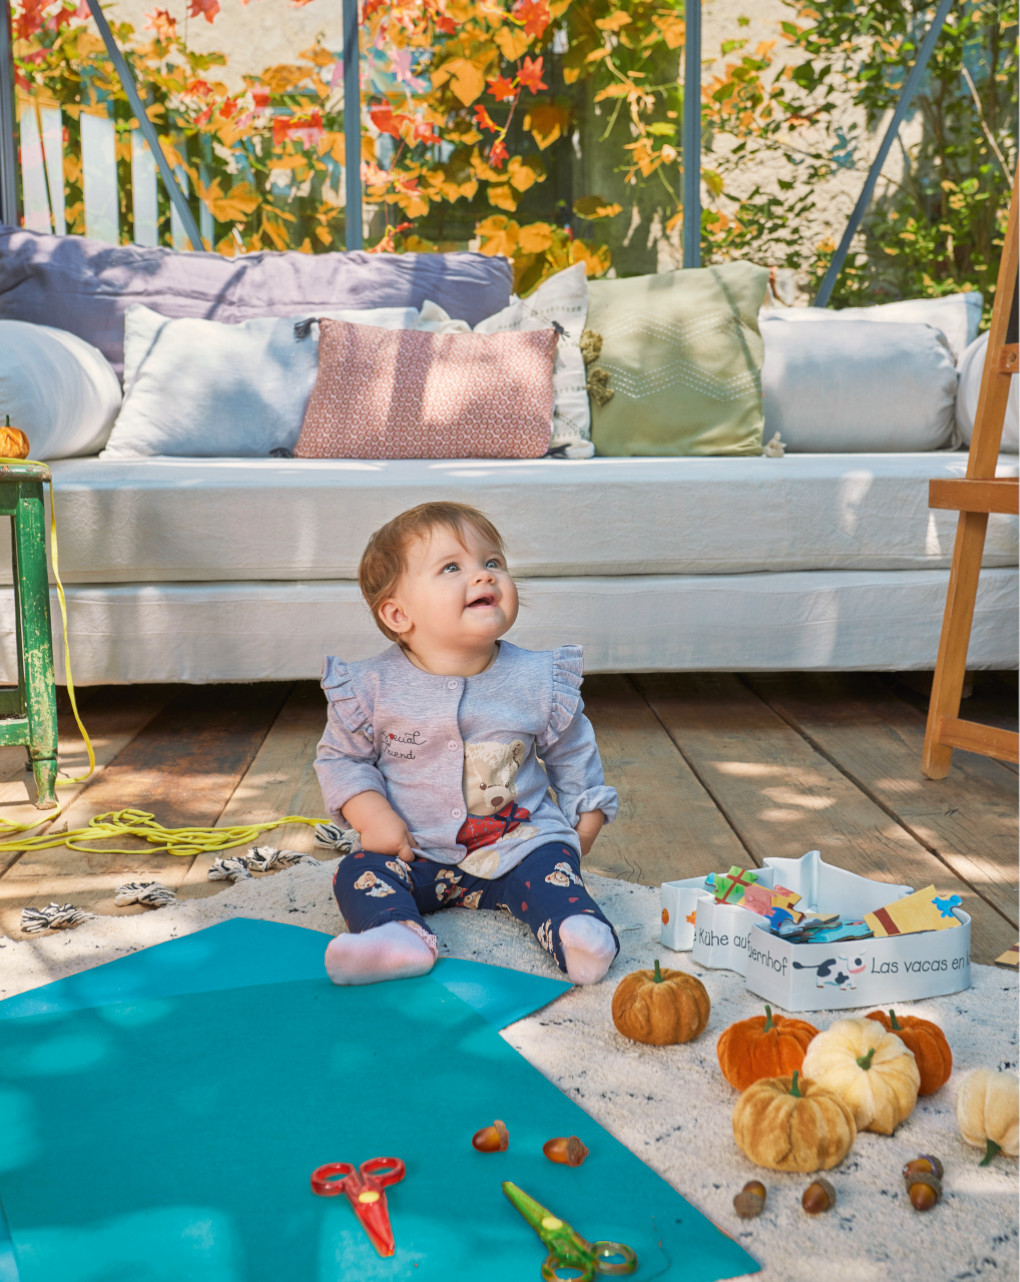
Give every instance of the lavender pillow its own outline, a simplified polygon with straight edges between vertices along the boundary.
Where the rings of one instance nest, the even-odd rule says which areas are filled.
[[[313,315],[320,311],[390,307],[419,307],[429,298],[450,314],[473,325],[509,305],[512,281],[511,266],[507,259],[468,252],[437,254],[377,254],[360,251],[318,254],[266,251],[230,258],[209,252],[185,252],[132,245],[119,246],[74,236],[60,236],[0,226],[0,318],[42,323],[72,332],[99,348],[122,377],[125,310],[138,302],[168,318],[193,317],[233,323],[266,316]]]

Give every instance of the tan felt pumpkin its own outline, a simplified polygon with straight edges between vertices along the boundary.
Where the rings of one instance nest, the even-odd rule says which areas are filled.
[[[795,1072],[790,1076],[760,1079],[745,1090],[737,1101],[732,1118],[733,1132],[737,1145],[752,1162],[772,1170],[807,1173],[831,1169],[842,1161],[856,1140],[857,1130],[851,1109],[837,1095]]]
[[[1020,1080],[1015,1073],[980,1068],[970,1072],[963,1080],[958,1090],[956,1104],[958,1125],[965,1142],[986,1149],[981,1165],[987,1165],[995,1155],[1001,1152],[1011,1157],[1017,1157],[1020,1150],[1020,1138],[1018,1134],[1018,1117],[1020,1113]]]
[[[803,1072],[823,1087],[835,1091],[851,1108],[858,1129],[890,1135],[911,1112],[917,1100],[920,1076],[914,1056],[896,1035],[885,1031],[877,1022],[866,1018],[848,1018],[836,1021],[813,1040],[805,1054]]]
[[[625,1037],[647,1044],[662,1045],[688,1042],[697,1037],[707,1025],[711,1004],[706,988],[696,977],[677,970],[661,970],[657,959],[652,970],[640,970],[625,976],[615,990],[611,1008],[614,1025]]]
[[[717,1055],[721,1070],[728,1082],[739,1090],[744,1090],[754,1082],[762,1078],[788,1075],[801,1068],[806,1048],[819,1031],[806,1021],[773,1015],[770,1007],[766,1005],[764,1014],[735,1023],[722,1032],[717,1043]]]
[[[888,1013],[877,1010],[868,1013],[867,1018],[877,1021],[888,1031],[895,1033],[914,1055],[920,1075],[919,1096],[926,1096],[938,1090],[950,1077],[953,1062],[952,1053],[943,1030],[934,1023],[919,1017],[897,1015],[892,1009]]]

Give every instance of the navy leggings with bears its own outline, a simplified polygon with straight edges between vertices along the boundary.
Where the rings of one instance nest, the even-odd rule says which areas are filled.
[[[580,914],[592,915],[609,926],[619,947],[615,930],[589,895],[580,877],[578,853],[563,842],[554,841],[532,850],[517,866],[498,878],[485,879],[460,871],[456,865],[445,865],[421,858],[406,864],[395,857],[367,851],[350,854],[341,860],[332,883],[339,907],[351,933],[359,933],[389,921],[412,921],[428,931],[421,916],[451,906],[486,909],[505,909],[531,929],[539,943],[551,954],[562,971],[566,969],[559,937],[559,927],[566,918]]]

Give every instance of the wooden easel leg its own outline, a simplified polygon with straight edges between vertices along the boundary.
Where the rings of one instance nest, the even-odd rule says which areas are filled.
[[[943,719],[958,717],[965,675],[967,656],[988,519],[988,513],[962,512],[959,519],[938,655],[934,676],[923,751],[922,772],[931,780],[944,778],[950,770],[952,749],[939,740]]]

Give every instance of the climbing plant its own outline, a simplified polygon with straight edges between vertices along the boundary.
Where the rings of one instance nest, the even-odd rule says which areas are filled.
[[[684,0],[362,0],[362,176],[372,248],[400,250],[476,246],[513,258],[517,287],[525,293],[553,270],[581,261],[591,275],[679,264]],[[744,17],[718,50],[707,50],[702,83],[703,169],[702,249],[707,262],[741,256],[794,270],[808,291],[819,282],[867,168],[875,131],[895,102],[935,10],[929,0],[785,1],[771,38],[751,41]],[[338,54],[322,41],[228,89],[224,56],[192,50],[168,9],[155,9],[143,32],[121,23],[114,30],[135,71],[168,155],[213,217],[213,245],[221,250],[298,247],[315,252],[344,244],[342,85]],[[1004,195],[1016,158],[1017,0],[964,0],[951,12],[888,175],[840,278],[835,302],[980,288],[989,297],[1001,242]],[[25,106],[58,104],[63,110],[68,228],[83,231],[78,135],[82,111],[112,114],[117,134],[123,226],[130,226],[130,108],[83,7],[74,0],[14,0],[18,93]],[[187,0],[189,18],[214,22],[220,0]],[[833,218],[831,191],[842,174],[847,178]]]

